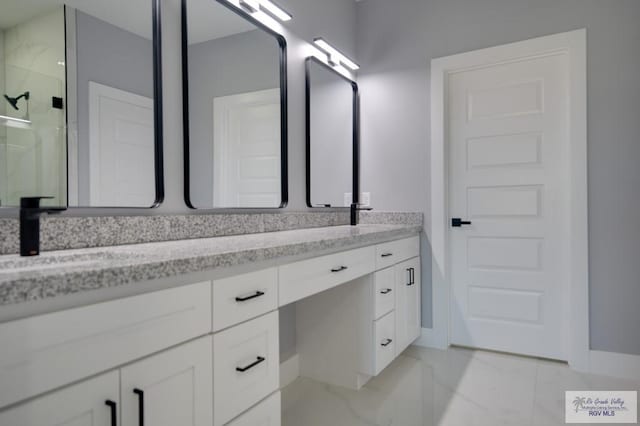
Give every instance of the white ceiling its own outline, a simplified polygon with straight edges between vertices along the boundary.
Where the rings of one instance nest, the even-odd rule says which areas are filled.
[[[4,0],[0,0],[0,29],[7,29],[36,17],[50,12],[64,4],[143,37],[150,39],[152,31],[151,12],[151,0]],[[255,27],[214,0],[190,0],[188,4],[189,26],[189,40],[191,44],[249,31]]]

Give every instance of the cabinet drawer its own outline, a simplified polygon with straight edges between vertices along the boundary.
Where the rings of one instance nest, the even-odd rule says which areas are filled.
[[[396,343],[395,332],[395,313],[391,312],[374,323],[374,334],[375,338],[374,343],[375,346],[374,351],[375,355],[374,366],[375,375],[377,375],[395,359],[395,347]]]
[[[8,405],[113,368],[177,344],[209,333],[211,329],[211,282],[206,282],[142,295],[0,324],[0,345],[2,352],[0,359],[0,407]]]
[[[279,348],[278,311],[266,315],[226,330],[214,335],[214,426],[222,426],[279,388]]]
[[[320,257],[281,266],[279,270],[279,292],[280,306],[288,304],[329,289],[341,284],[370,273],[374,271],[375,259],[375,248],[371,246]]]
[[[378,319],[395,309],[395,301],[396,297],[395,293],[396,289],[395,280],[395,269],[391,267],[375,273],[374,278],[374,319]]]
[[[278,285],[278,272],[276,267],[264,270],[214,281],[213,286],[213,328],[214,332],[259,316],[276,309],[278,305],[277,289]]]
[[[281,426],[281,395],[279,391],[263,401],[228,424],[228,426]]]
[[[384,269],[395,264],[413,257],[419,256],[419,236],[409,238],[376,245],[376,270]]]

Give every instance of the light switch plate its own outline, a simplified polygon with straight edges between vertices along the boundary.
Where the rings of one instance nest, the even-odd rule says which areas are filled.
[[[344,193],[344,207],[350,207],[352,203],[353,198],[352,193]]]
[[[371,193],[369,192],[364,192],[361,194],[360,201],[361,206],[366,207],[370,207],[371,205]]]

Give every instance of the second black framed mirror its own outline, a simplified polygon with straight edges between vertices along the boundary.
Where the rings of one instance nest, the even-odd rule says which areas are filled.
[[[306,198],[307,206],[311,208],[348,207],[353,203],[358,203],[359,185],[359,91],[357,83],[343,75],[316,57],[308,57],[305,64],[306,118]]]
[[[183,109],[184,131],[185,201],[192,209],[268,209],[285,207],[288,201],[287,151],[287,55],[285,38],[244,10],[241,2],[237,4],[223,0],[182,0]]]

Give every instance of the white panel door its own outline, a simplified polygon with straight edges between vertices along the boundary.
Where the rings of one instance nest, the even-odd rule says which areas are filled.
[[[279,207],[281,202],[281,150],[280,89],[267,90],[215,98],[213,102],[214,120],[214,207]]]
[[[213,422],[213,408],[212,337],[204,337],[128,366],[121,370],[122,426],[140,426],[140,414],[144,414],[144,424],[156,426],[211,426]]]
[[[420,336],[421,330],[421,287],[420,258],[416,257],[395,266],[396,282],[396,312],[395,316],[396,320],[396,355],[399,355],[403,351]]]
[[[448,138],[450,154],[449,199],[451,217],[471,221],[471,225],[451,228],[451,343],[461,345],[566,360],[565,336],[566,314],[563,309],[568,281],[568,168],[568,60],[562,53],[515,60],[450,74],[448,81]]]
[[[90,206],[123,207],[149,207],[155,202],[155,154],[153,104],[153,99],[89,81],[90,183]]]
[[[32,400],[5,411],[0,412],[0,425],[5,426],[111,426],[113,418],[119,419],[119,375],[117,371],[108,373]]]

